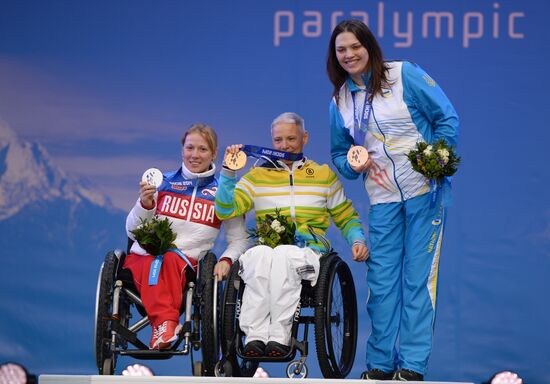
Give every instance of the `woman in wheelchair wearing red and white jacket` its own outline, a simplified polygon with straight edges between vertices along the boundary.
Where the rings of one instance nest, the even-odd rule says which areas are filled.
[[[128,215],[125,226],[130,239],[135,240],[131,231],[137,228],[143,219],[149,219],[156,215],[162,219],[166,217],[170,220],[172,229],[177,235],[174,243],[184,257],[168,250],[164,255],[157,283],[149,286],[150,267],[156,256],[147,253],[138,243],[134,242],[125,260],[124,267],[132,272],[135,285],[139,292],[153,329],[150,349],[168,349],[177,338],[182,326],[179,321],[184,289],[186,285],[186,271],[190,268],[195,269],[197,262],[212,248],[220,230],[222,223],[215,214],[215,194],[218,187],[218,181],[215,175],[216,168],[214,162],[217,155],[217,136],[212,128],[203,124],[194,124],[182,136],[182,167],[174,172],[164,173],[162,184],[157,188],[144,182],[140,182],[140,197]],[[213,271],[220,279],[226,276],[233,261],[239,257],[249,246],[243,217],[228,221],[224,221],[224,227],[228,246]]]

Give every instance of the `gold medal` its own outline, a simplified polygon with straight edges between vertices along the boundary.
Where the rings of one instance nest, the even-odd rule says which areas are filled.
[[[362,146],[352,146],[349,150],[347,154],[347,160],[351,166],[357,168],[362,166],[367,163],[369,157],[368,152],[366,148]]]
[[[229,153],[225,155],[224,160],[224,165],[228,168],[236,171],[241,169],[245,166],[247,161],[247,157],[245,153],[242,151],[240,151],[235,154]]]

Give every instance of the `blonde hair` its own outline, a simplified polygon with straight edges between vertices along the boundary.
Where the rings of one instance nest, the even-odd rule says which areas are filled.
[[[296,113],[292,112],[285,112],[276,117],[273,121],[271,125],[271,129],[277,125],[283,123],[292,124],[296,125],[299,130],[302,134],[305,133],[305,125],[304,120],[301,116]]]
[[[218,152],[218,145],[217,134],[213,128],[203,123],[196,123],[189,127],[182,136],[181,143],[184,147],[186,139],[189,134],[196,133],[200,134],[206,141],[209,148],[213,154],[213,159],[216,160]]]

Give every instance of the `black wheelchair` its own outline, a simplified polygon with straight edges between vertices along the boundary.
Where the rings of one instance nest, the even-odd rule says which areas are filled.
[[[219,358],[219,344],[217,335],[218,313],[217,307],[220,296],[219,283],[212,273],[217,260],[213,253],[207,253],[198,264],[198,273],[190,271],[187,277],[188,282],[184,293],[181,313],[185,313],[185,321],[178,339],[169,350],[152,350],[138,338],[138,333],[150,323],[134,284],[130,270],[122,268],[127,253],[120,250],[108,252],[101,267],[97,284],[94,337],[95,357],[100,375],[114,375],[118,356],[128,356],[139,359],[167,359],[177,355],[191,355],[193,376],[214,376],[215,365]],[[192,352],[201,349],[202,361],[194,361]],[[132,321],[133,313],[136,313],[142,317],[136,321]],[[135,348],[129,348],[130,343]],[[136,310],[132,311],[133,306]]]
[[[306,360],[308,352],[308,326],[313,323],[318,361],[322,373],[325,378],[345,378],[351,371],[355,357],[357,341],[357,305],[354,281],[348,265],[332,250],[321,256],[319,277],[316,285],[312,288],[309,281],[302,281],[301,297],[293,318],[290,349],[287,355],[279,357],[244,357],[242,353],[244,348],[244,335],[239,326],[240,309],[245,285],[238,275],[239,261],[234,262],[225,286],[221,307],[220,335],[222,356],[215,367],[215,376],[232,376],[249,377],[253,376],[260,362],[290,362],[287,366],[286,373],[289,378],[297,377],[302,378],[307,377],[308,371]],[[303,314],[304,308],[312,308],[313,316]],[[302,324],[303,338],[298,340],[300,324]],[[297,350],[302,356],[295,360]]]

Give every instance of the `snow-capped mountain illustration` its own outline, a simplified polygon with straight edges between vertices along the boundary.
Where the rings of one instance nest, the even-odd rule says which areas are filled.
[[[45,149],[41,144],[20,140],[12,129],[5,123],[0,120],[0,221],[18,213],[22,208],[35,201],[51,201],[57,199],[62,199],[76,203],[86,200],[96,205],[110,209],[112,208],[109,198],[84,186],[55,165]]]
[[[18,361],[28,367],[31,372],[61,372],[69,365],[74,372],[96,374],[92,341],[95,294],[98,271],[106,253],[115,248],[124,248],[126,244],[124,221],[126,213],[112,207],[108,197],[94,191],[93,186],[71,176],[58,167],[41,144],[22,140],[4,123],[0,123],[0,249],[3,273],[0,282],[0,327],[5,332],[0,332],[0,361]]]

